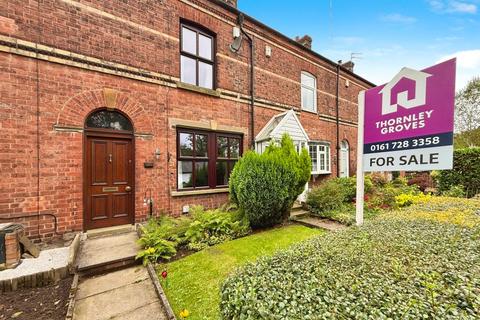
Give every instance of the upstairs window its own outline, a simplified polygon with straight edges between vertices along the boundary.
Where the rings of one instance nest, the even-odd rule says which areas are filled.
[[[330,152],[330,147],[328,144],[314,143],[309,143],[309,152],[312,162],[312,174],[327,174],[331,173]]]
[[[312,75],[306,72],[301,72],[301,103],[302,109],[307,111],[316,112],[317,110],[317,104],[316,99],[317,101],[316,90],[316,78]]]
[[[181,81],[185,83],[209,89],[214,89],[214,60],[215,52],[214,37],[206,32],[194,27],[182,24],[181,27],[181,54],[180,59]]]

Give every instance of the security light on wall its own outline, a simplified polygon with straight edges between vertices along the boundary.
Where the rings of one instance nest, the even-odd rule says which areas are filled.
[[[244,18],[243,14],[239,14],[237,18],[237,24],[238,26],[233,27],[233,35],[234,39],[232,44],[230,44],[230,50],[235,53],[237,53],[240,49],[243,41],[242,30],[244,19]]]
[[[240,36],[236,37],[230,46],[230,50],[235,53],[237,53],[240,49],[242,44],[243,38],[241,34]]]

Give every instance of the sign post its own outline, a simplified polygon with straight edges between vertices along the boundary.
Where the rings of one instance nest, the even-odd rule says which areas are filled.
[[[404,68],[387,84],[360,92],[358,100],[358,129],[357,174],[356,223],[360,226],[363,222],[364,183],[364,172],[393,171],[420,171],[453,169],[453,137],[456,59],[452,59],[420,71]]]

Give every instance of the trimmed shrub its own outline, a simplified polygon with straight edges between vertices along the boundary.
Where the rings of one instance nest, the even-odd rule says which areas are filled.
[[[323,183],[309,192],[307,198],[306,203],[310,211],[315,214],[321,214],[321,213],[340,208],[347,200],[347,194],[349,190],[346,190],[341,184],[334,180],[330,180]]]
[[[438,180],[438,186],[440,193],[448,190],[453,186],[457,186],[462,185],[467,197],[472,197],[479,193],[480,193],[480,148],[459,149],[454,151],[453,168],[452,170],[445,170],[441,171]]]
[[[480,315],[480,301],[478,293],[480,289],[480,259],[479,226],[472,229],[425,220],[405,220],[397,218],[391,213],[392,218],[384,219],[378,218],[365,224],[362,228],[351,228],[341,232],[332,233],[309,240],[286,251],[278,253],[272,257],[262,258],[239,269],[225,281],[221,289],[221,300],[220,307],[222,319],[443,319],[478,319]]]
[[[287,216],[295,199],[301,194],[310,176],[311,164],[307,149],[302,150],[301,155],[296,152],[292,141],[288,135],[283,135],[280,145],[272,143],[263,154],[258,154],[252,151],[246,153],[235,166],[230,177],[229,185],[231,199],[246,216],[253,228],[268,227],[283,221]]]

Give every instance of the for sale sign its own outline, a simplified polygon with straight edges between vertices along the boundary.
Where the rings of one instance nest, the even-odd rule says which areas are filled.
[[[420,71],[404,68],[387,84],[369,90],[364,93],[364,105],[363,166],[365,172],[380,171],[416,171],[440,169],[451,169],[453,165],[453,133],[456,59],[453,59]]]

